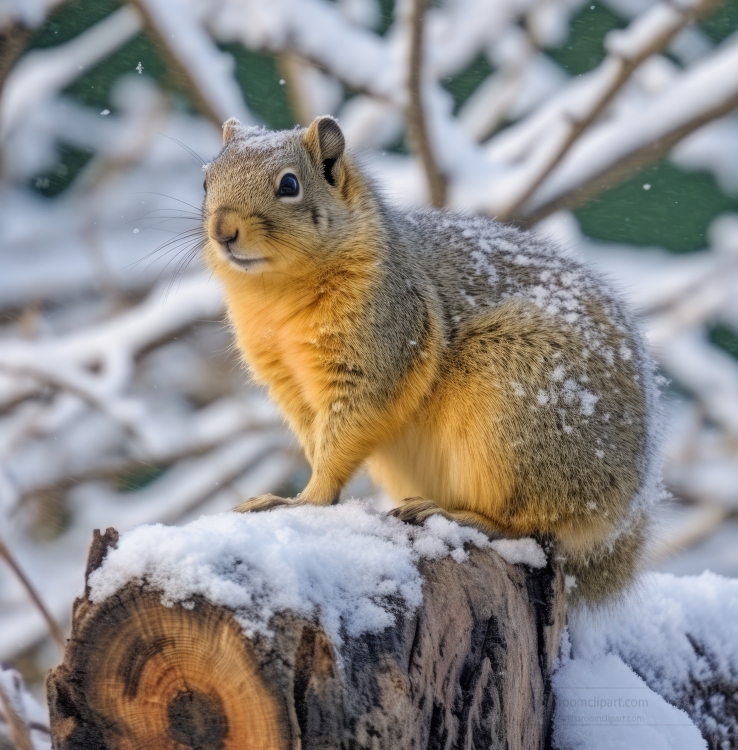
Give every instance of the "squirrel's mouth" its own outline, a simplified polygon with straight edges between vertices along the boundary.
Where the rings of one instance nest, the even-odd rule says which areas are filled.
[[[266,258],[261,257],[253,258],[241,258],[233,254],[233,252],[229,250],[228,260],[240,269],[247,271],[254,269],[257,266],[266,262]]]
[[[260,256],[252,257],[254,256],[236,254],[238,249],[234,246],[238,238],[239,233],[237,229],[232,236],[211,237],[212,242],[222,259],[244,272],[249,272],[266,263],[267,258]],[[248,248],[244,248],[248,253]]]

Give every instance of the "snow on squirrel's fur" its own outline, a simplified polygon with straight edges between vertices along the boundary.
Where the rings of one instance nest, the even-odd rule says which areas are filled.
[[[317,616],[336,646],[347,636],[380,631],[393,623],[398,600],[411,610],[422,603],[422,581],[417,564],[420,559],[438,559],[448,556],[461,563],[469,556],[464,546],[490,547],[511,563],[523,563],[539,568],[547,563],[541,547],[532,539],[490,541],[481,533],[435,516],[418,528],[371,511],[356,501],[332,507],[305,506],[254,514],[227,513],[201,518],[183,527],[143,526],[121,535],[117,549],[110,549],[101,567],[90,575],[91,600],[98,603],[118,592],[129,581],[144,582],[161,593],[163,604],[193,606],[193,597],[200,595],[214,604],[231,608],[247,636],[270,635],[269,620],[277,611],[290,610],[306,617]]]

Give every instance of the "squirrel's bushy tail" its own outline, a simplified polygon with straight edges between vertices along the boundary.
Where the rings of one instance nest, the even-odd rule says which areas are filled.
[[[583,605],[597,607],[615,602],[635,584],[647,558],[648,541],[651,536],[652,520],[649,511],[645,509],[634,515],[629,524],[613,541],[601,544],[585,552],[570,554],[565,549],[566,560],[564,564],[564,571],[567,578],[568,598],[570,606],[575,607]]]

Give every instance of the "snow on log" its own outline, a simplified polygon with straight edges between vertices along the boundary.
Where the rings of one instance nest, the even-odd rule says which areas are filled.
[[[72,633],[62,664],[50,672],[47,683],[53,745],[58,750],[151,748],[372,748],[499,747],[540,749],[547,745],[553,702],[550,676],[565,620],[564,580],[560,569],[533,539],[491,542],[481,534],[434,516],[418,528],[377,513],[358,502],[326,508],[299,507],[258,514],[206,516],[184,527],[142,526],[120,536],[114,529],[95,534],[88,561],[85,592],[74,604]]]

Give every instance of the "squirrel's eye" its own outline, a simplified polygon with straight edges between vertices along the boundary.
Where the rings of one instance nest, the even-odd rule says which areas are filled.
[[[297,178],[293,173],[284,174],[281,179],[278,191],[278,196],[289,196],[293,197],[299,195],[299,183]]]
[[[206,193],[207,191],[207,179],[205,179],[203,183],[203,189]]]

